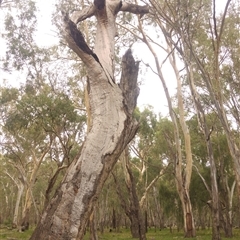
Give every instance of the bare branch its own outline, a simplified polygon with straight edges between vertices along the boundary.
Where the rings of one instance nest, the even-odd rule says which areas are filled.
[[[6,170],[5,169],[5,174],[13,181],[16,186],[20,185],[19,184],[16,180],[16,178],[15,178]]]
[[[121,27],[122,28],[123,28],[129,32],[135,37],[140,40],[142,41],[144,40],[130,29],[126,27],[122,24],[118,24],[117,22],[117,25]],[[132,27],[133,27],[130,23],[129,25]]]
[[[211,197],[212,195],[212,193],[206,181],[202,175],[201,174],[199,170],[196,165],[193,165],[195,168],[198,174],[205,186],[210,195]]]
[[[96,10],[96,8],[93,4],[85,8],[80,11],[76,11],[72,14],[71,19],[75,24],[76,24],[84,20],[93,16]]]
[[[213,3],[213,17],[214,27],[215,39],[218,39],[217,27],[216,12],[216,0],[214,0]]]
[[[140,14],[142,16],[147,13],[149,13],[149,6],[147,5],[143,6],[135,5],[137,4],[132,4],[125,2],[123,2],[121,7],[120,10],[120,11],[133,13],[136,14]]]
[[[225,7],[223,15],[220,29],[218,39],[218,41],[220,41],[223,31],[223,29],[225,21],[228,8],[230,4],[231,0],[228,0]]]
[[[166,171],[170,165],[172,163],[169,163],[166,167],[166,168],[160,170],[159,174],[153,179],[147,187],[140,201],[140,207],[143,207],[144,203],[146,199],[147,195],[151,189],[158,180],[160,178],[166,173]]]

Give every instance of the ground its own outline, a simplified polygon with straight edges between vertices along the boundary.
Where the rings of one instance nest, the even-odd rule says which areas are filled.
[[[171,234],[168,228],[161,231],[159,230],[150,229],[147,234],[147,239],[150,240],[161,240],[184,239],[182,231],[178,232],[175,230]],[[6,227],[0,229],[0,240],[28,240],[33,230],[33,229],[28,230],[30,231],[20,233],[15,230],[10,230]],[[129,229],[121,229],[120,232],[110,232],[106,230],[103,235],[99,234],[99,240],[132,240]],[[200,230],[202,231],[197,231],[197,237],[193,239],[202,240],[211,240],[211,230],[206,230],[204,231]],[[234,237],[230,240],[239,240],[240,238],[240,229],[234,229]],[[88,240],[89,238],[88,233],[84,238],[84,240]],[[222,239],[228,239],[223,237],[222,237]]]

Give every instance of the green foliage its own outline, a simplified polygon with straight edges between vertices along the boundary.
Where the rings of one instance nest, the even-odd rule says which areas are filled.
[[[36,54],[37,57],[36,50],[36,46],[34,46],[34,42],[33,35],[36,30],[37,19],[36,18],[36,6],[34,1],[28,0],[30,1],[20,1],[16,3],[16,7],[13,11],[16,13],[14,15],[8,14],[5,19],[5,25],[6,33],[3,35],[8,39],[7,44],[6,60],[4,65],[5,69],[9,69],[9,66],[12,66],[18,70],[22,69],[27,64],[31,65],[33,59]]]
[[[25,240],[29,239],[33,231],[31,228],[29,231],[22,232],[18,232],[15,230],[8,230],[7,228],[3,228],[1,229],[0,230],[0,239],[14,239]]]
[[[207,203],[211,198],[211,197],[204,184],[197,173],[195,168],[193,168],[193,170],[190,188],[190,192],[191,200],[193,207],[201,211],[203,209],[206,207],[208,208]],[[209,187],[211,186],[210,173],[210,169],[208,166],[201,171],[201,175],[203,176],[207,183]]]
[[[12,102],[17,101],[18,95],[18,91],[20,91],[16,88],[2,88],[1,91],[0,101],[0,105],[2,106],[9,103],[10,102]]]

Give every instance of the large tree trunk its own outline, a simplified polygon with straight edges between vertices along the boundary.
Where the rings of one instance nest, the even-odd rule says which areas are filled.
[[[183,175],[182,164],[182,154],[179,154],[179,164],[176,164],[175,166],[177,185],[178,192],[182,203],[184,218],[184,223],[185,237],[195,237],[196,233],[195,225],[194,221],[193,216],[192,206],[189,194],[189,190],[190,186],[192,171],[192,162],[193,162],[192,158],[191,141],[189,129],[185,120],[185,115],[182,92],[182,86],[181,79],[177,65],[174,52],[173,53],[174,48],[170,42],[168,44],[170,48],[168,51],[170,55],[169,59],[172,66],[174,70],[177,82],[177,96],[178,100],[179,120],[182,132],[183,131],[186,162],[185,170]],[[166,38],[167,42],[169,40]]]
[[[30,212],[33,200],[32,197],[32,189],[29,188],[29,185],[26,191],[25,202],[23,210],[22,218],[21,223],[21,230],[23,231],[28,230],[29,226],[29,222],[30,222],[29,218],[30,216]]]
[[[83,239],[85,228],[105,181],[121,153],[129,142],[135,135],[138,126],[132,116],[139,90],[137,86],[138,63],[134,61],[130,50],[127,51],[122,60],[122,76],[119,85],[114,82],[113,68],[114,48],[114,38],[116,33],[115,20],[118,11],[129,11],[138,13],[149,10],[145,7],[133,7],[119,1],[95,0],[93,5],[73,17],[76,23],[89,17],[95,15],[98,20],[95,48],[95,54],[87,45],[82,34],[77,28],[75,24],[66,15],[64,18],[65,27],[64,32],[65,38],[70,48],[73,49],[82,60],[86,66],[88,73],[88,89],[90,110],[92,119],[90,129],[83,147],[80,158],[72,162],[64,178],[60,187],[44,212],[41,220],[38,224],[31,238],[37,240],[41,239],[56,240],[68,240]]]
[[[177,166],[175,169],[176,176],[176,180],[177,190],[181,201],[183,213],[184,227],[185,237],[189,238],[191,237],[195,237],[196,232],[195,231],[195,226],[194,222],[193,215],[192,207],[189,195],[189,189],[186,188],[183,177],[179,171],[179,169]]]

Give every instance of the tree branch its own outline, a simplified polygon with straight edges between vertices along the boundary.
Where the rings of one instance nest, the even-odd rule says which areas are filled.
[[[72,14],[71,19],[75,24],[76,24],[86,19],[91,17],[95,14],[96,8],[92,3],[91,5],[85,8],[80,11],[76,11]]]
[[[215,0],[213,2],[213,16],[214,28],[215,38],[217,41],[218,37],[217,27],[216,12],[216,4]]]
[[[152,180],[145,190],[145,191],[139,203],[141,208],[142,206],[143,208],[144,203],[146,199],[147,195],[151,189],[158,180],[159,179],[167,172],[167,170],[171,164],[170,162],[165,168],[160,170],[159,174]]]
[[[149,6],[147,5],[143,6],[135,5],[137,4],[132,4],[125,2],[123,2],[121,7],[120,10],[120,11],[133,13],[135,14],[139,14],[143,15],[147,13],[149,13]]]
[[[78,29],[75,23],[65,14],[64,19],[63,17],[64,26],[64,30],[63,35],[69,46],[82,60],[87,66],[89,66],[93,64],[94,60],[100,64],[99,60],[97,56],[88,46],[83,36],[83,35]]]
[[[201,179],[204,185],[208,192],[209,192],[210,196],[212,196],[212,193],[206,181],[200,172],[196,165],[193,165],[195,168],[197,172],[197,173]]]
[[[232,0],[228,0],[225,7],[224,12],[222,19],[222,20],[219,33],[218,40],[219,41],[220,41],[223,31],[223,29],[225,21],[228,8],[231,1]]]

